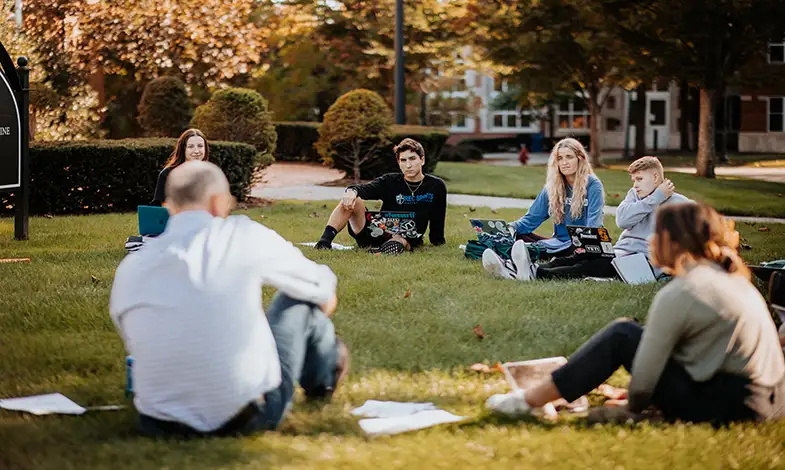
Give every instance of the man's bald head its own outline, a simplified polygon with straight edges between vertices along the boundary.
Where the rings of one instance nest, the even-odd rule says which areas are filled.
[[[184,163],[173,169],[167,178],[165,190],[167,204],[176,212],[184,210],[196,210],[201,209],[213,212],[212,207],[217,199],[225,199],[228,203],[231,199],[229,183],[221,169],[216,165],[209,162],[192,160]]]

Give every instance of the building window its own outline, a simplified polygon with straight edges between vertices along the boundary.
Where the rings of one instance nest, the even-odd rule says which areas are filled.
[[[607,104],[606,102],[607,109],[611,110],[615,110],[616,108],[616,98],[613,96],[609,96],[607,99]]]
[[[559,127],[561,129],[588,129],[590,117],[589,112],[584,101],[579,99],[577,99],[564,102],[559,106],[557,115]]]
[[[768,128],[769,132],[781,132],[785,131],[785,120],[784,118],[785,114],[784,110],[785,106],[785,97],[770,97],[768,100]]]
[[[781,42],[770,42],[768,45],[768,59],[769,63],[774,64],[785,64],[785,38]]]
[[[606,121],[606,130],[609,131],[617,131],[619,130],[621,126],[621,122],[619,119],[615,118],[608,118]]]
[[[533,130],[537,121],[532,117],[532,112],[529,110],[499,110],[497,111],[491,111],[489,115],[492,129],[497,131],[504,130],[510,131]]]

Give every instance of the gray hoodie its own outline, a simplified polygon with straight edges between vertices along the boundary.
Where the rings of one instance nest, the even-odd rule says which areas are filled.
[[[683,195],[676,193],[666,199],[665,195],[659,188],[643,199],[639,198],[635,190],[631,188],[628,192],[624,200],[618,207],[616,211],[616,223],[623,231],[614,247],[616,257],[639,253],[643,253],[648,256],[648,243],[655,230],[655,213],[657,208],[663,204],[694,202]]]

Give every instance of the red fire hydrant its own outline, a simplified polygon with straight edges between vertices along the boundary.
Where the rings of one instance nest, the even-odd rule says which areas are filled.
[[[529,155],[528,150],[525,144],[521,146],[521,149],[518,158],[520,162],[522,165],[526,165],[529,159]]]

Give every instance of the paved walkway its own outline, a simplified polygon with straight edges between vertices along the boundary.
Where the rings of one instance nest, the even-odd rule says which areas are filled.
[[[785,183],[785,168],[777,167],[719,167],[714,170],[718,176],[731,177],[737,177],[772,182]],[[518,155],[514,153],[489,153],[484,155],[482,163],[494,166],[521,166],[518,160]],[[549,153],[531,153],[528,165],[545,165],[549,157]],[[664,171],[692,174],[696,171],[694,167],[666,167]],[[622,159],[621,154],[603,154],[603,162],[613,164]]]
[[[281,187],[270,187],[263,185],[259,185],[252,189],[251,196],[256,197],[275,200],[304,200],[308,201],[339,200],[344,192],[344,187],[329,187],[312,184]],[[455,205],[478,207],[486,207],[494,209],[508,208],[527,209],[532,205],[534,199],[525,199],[471,195],[455,194],[448,194],[448,204]],[[785,219],[749,217],[732,217],[735,221],[744,222],[767,223],[785,223]],[[605,215],[616,215],[616,206],[605,206],[604,211]]]

